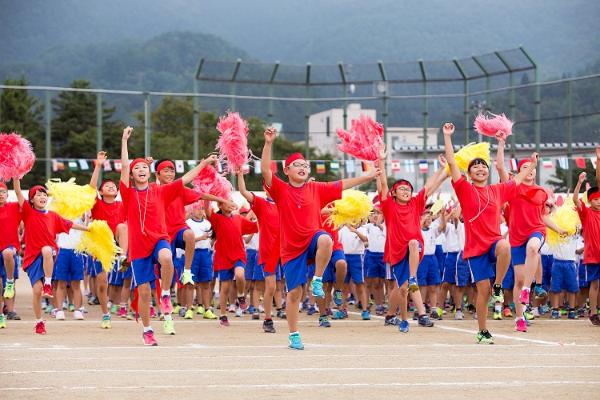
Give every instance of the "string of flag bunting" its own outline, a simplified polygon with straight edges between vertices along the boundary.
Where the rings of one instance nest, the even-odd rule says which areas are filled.
[[[333,173],[338,173],[343,166],[347,174],[352,174],[360,171],[367,172],[373,167],[373,163],[359,160],[310,160],[311,168],[318,174],[326,174],[328,170]],[[439,161],[435,159],[392,159],[389,164],[392,173],[404,172],[411,173],[419,172],[424,174],[439,168]],[[568,170],[569,166],[584,170],[588,159],[595,169],[597,165],[597,157],[578,157],[570,158],[562,155],[561,157],[554,157],[542,158],[539,165],[547,170],[557,167]],[[51,159],[53,172],[66,171],[85,171],[93,169],[96,160],[88,159]],[[197,160],[174,160],[176,172],[183,173],[197,166]],[[105,160],[103,167],[104,172],[121,171],[121,160]],[[244,173],[261,174],[260,162],[254,162],[244,166]],[[284,167],[284,160],[274,160],[271,164],[271,170],[275,172]],[[512,158],[508,160],[509,168],[516,171],[519,159]],[[223,172],[223,165],[217,165],[219,172]],[[154,172],[154,163],[151,167],[151,171]]]

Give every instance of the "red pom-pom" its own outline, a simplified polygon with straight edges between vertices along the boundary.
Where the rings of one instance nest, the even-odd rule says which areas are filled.
[[[503,114],[497,115],[490,113],[493,118],[487,118],[484,114],[479,114],[474,121],[474,127],[476,131],[483,135],[491,137],[496,137],[501,139],[505,139],[512,134],[512,130],[513,122]]]
[[[338,149],[359,159],[369,161],[374,161],[378,160],[381,147],[383,143],[383,125],[375,121],[369,117],[361,114],[358,120],[352,120],[351,125],[351,130],[347,131],[342,129],[337,129],[337,134],[342,142],[338,145]]]
[[[229,199],[233,190],[231,183],[224,177],[218,173],[210,164],[201,170],[194,180],[193,183],[194,188],[198,193],[209,194],[226,199]]]
[[[8,181],[14,178],[20,179],[32,169],[35,161],[35,155],[33,152],[31,142],[14,132],[9,134],[4,133],[0,133],[0,181]]]
[[[220,160],[227,160],[227,170],[231,173],[238,173],[248,161],[249,155],[247,139],[248,131],[248,126],[245,120],[243,120],[237,112],[228,112],[227,116],[220,118],[216,129],[221,133],[216,147],[219,151],[220,155]]]

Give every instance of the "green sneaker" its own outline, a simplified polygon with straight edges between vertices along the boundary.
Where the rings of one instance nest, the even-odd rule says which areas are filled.
[[[478,343],[489,344],[494,344],[494,341],[492,336],[489,331],[485,330],[487,331],[479,331],[476,336]]]
[[[199,315],[204,315],[204,314],[206,311],[202,305],[198,305],[197,310],[196,308],[196,313]]]
[[[8,281],[7,279],[6,284],[6,285],[4,293],[4,298],[9,299],[13,298],[15,293],[14,289],[15,287],[14,279],[13,281]]]
[[[187,310],[186,311],[184,315],[184,319],[193,319],[194,312],[192,311],[194,310],[189,309]]]
[[[181,275],[180,280],[182,284],[183,285],[184,285],[188,284],[193,285],[193,275],[191,271],[192,270],[185,269],[184,270]]]
[[[213,311],[209,309],[204,312],[203,317],[205,319],[213,320],[217,319],[217,316],[212,312]]]
[[[503,319],[502,314],[501,312],[496,312],[496,310],[493,314],[493,319],[496,320],[501,320]]]
[[[533,320],[535,317],[532,313],[528,311],[524,311],[524,315],[527,320]]]
[[[4,314],[0,314],[0,329],[5,329],[6,327],[6,322]]]
[[[171,320],[165,320],[163,324],[163,330],[164,334],[169,335],[174,335],[176,334],[174,326],[174,322],[171,318]]]
[[[115,304],[114,303],[111,307],[110,312],[112,314],[117,314],[119,307]],[[71,306],[70,304],[69,309]],[[74,310],[74,305],[73,308]]]
[[[172,313],[175,314],[179,314],[180,310],[181,310],[181,306],[180,304],[176,304],[174,308],[173,309]]]
[[[103,315],[101,323],[101,328],[104,329],[111,329],[112,325],[111,324],[111,320],[110,315]]]
[[[74,304],[69,304],[68,309],[69,312],[73,312],[75,311],[75,307]]]

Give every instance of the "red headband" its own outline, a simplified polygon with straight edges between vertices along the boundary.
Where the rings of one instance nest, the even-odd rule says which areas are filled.
[[[0,189],[8,190],[7,186],[4,182],[0,182]]]
[[[156,173],[160,173],[161,170],[165,168],[171,168],[175,171],[175,167],[173,162],[169,160],[165,160],[161,162],[156,166]]]
[[[134,168],[137,164],[142,163],[143,163],[147,165],[147,161],[145,159],[141,158],[135,158],[130,165],[130,172],[133,171]]]
[[[285,166],[286,168],[290,166],[293,162],[297,160],[301,160],[306,161],[303,155],[302,154],[297,152],[298,153],[294,153],[287,158],[285,162]]]
[[[518,162],[517,171],[518,172],[520,172],[521,169],[524,164],[528,162],[531,162],[531,159],[527,158],[526,159],[522,159],[522,160]]]
[[[600,191],[597,191],[588,196],[588,201],[591,201],[595,199],[600,198]]]
[[[396,190],[398,186],[404,185],[405,186],[409,186],[412,192],[414,189],[411,183],[408,181],[404,179],[401,179],[395,183],[392,187],[392,192]]]
[[[45,186],[37,185],[29,189],[28,195],[29,201],[31,201],[38,191],[43,191],[41,192],[47,193]]]

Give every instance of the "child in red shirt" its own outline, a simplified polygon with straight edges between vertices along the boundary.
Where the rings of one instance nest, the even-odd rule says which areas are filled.
[[[209,201],[205,201],[204,207],[208,220],[211,224],[216,240],[214,246],[214,257],[213,262],[214,270],[218,275],[220,286],[220,325],[229,326],[226,307],[231,282],[234,278],[240,310],[247,310],[245,291],[245,275],[244,270],[247,258],[243,240],[243,235],[259,232],[257,224],[238,214],[233,214],[235,208],[230,202],[224,203],[219,203],[219,213],[212,212]]]
[[[452,184],[458,198],[464,216],[465,232],[465,243],[463,259],[469,267],[477,289],[476,307],[479,329],[477,339],[479,343],[493,344],[493,338],[486,327],[486,322],[488,311],[487,303],[490,296],[490,280],[495,274],[495,282],[492,295],[495,302],[503,303],[502,288],[501,284],[510,263],[510,244],[501,236],[500,229],[501,210],[504,203],[513,199],[517,196],[517,187],[534,168],[537,163],[537,153],[532,154],[530,164],[522,168],[521,172],[508,182],[491,185],[487,185],[489,174],[489,167],[486,161],[480,158],[473,159],[469,164],[467,173],[473,184],[469,183],[459,170],[455,159],[451,136],[454,132],[454,124],[446,123],[443,128],[446,156],[452,179]],[[494,272],[494,262],[497,266]]]
[[[419,326],[430,327],[434,325],[426,313],[416,278],[419,262],[422,257],[424,246],[421,228],[421,216],[425,209],[427,198],[438,189],[447,177],[444,170],[444,160],[440,157],[441,168],[434,173],[427,181],[422,189],[413,198],[413,185],[408,181],[400,178],[389,191],[387,183],[387,177],[385,171],[386,152],[382,150],[379,163],[382,173],[378,182],[378,189],[381,209],[383,213],[387,231],[384,253],[384,261],[389,265],[397,284],[389,296],[390,306],[385,319],[385,325],[398,325],[401,332],[407,333],[409,329],[407,317],[407,295],[409,291],[417,309]],[[396,318],[396,311],[399,305],[401,321]]]
[[[60,233],[68,233],[72,229],[87,231],[87,227],[72,222],[61,217],[56,213],[45,209],[48,199],[47,190],[42,186],[34,186],[29,191],[27,202],[22,193],[19,180],[14,178],[14,188],[21,210],[21,214],[24,224],[25,234],[24,238],[25,244],[25,252],[23,262],[23,269],[28,275],[33,289],[33,309],[36,320],[35,332],[39,334],[46,334],[45,323],[42,319],[41,302],[41,297],[53,298],[52,287],[52,280],[54,261],[58,251],[58,247],[56,243],[56,236]]]
[[[158,262],[161,267],[161,280],[166,289],[162,290],[160,298],[161,308],[165,316],[163,330],[165,334],[175,335],[169,286],[172,281],[174,269],[165,216],[166,205],[184,195],[184,185],[189,184],[205,165],[216,161],[216,155],[202,161],[180,179],[165,185],[149,184],[150,168],[146,159],[137,158],[129,166],[128,140],[134,128],[128,127],[123,130],[121,157],[122,166],[120,188],[123,204],[128,226],[128,256],[131,261],[133,286],[139,290],[139,311],[143,325],[143,340],[145,345],[153,346],[157,345],[150,323],[150,311],[151,289],[155,284],[154,264]]]
[[[265,185],[277,205],[280,217],[281,237],[281,257],[288,291],[286,305],[290,348],[300,350],[304,348],[298,330],[299,305],[302,293],[302,286],[307,280],[307,267],[309,259],[314,259],[316,272],[312,284],[313,296],[324,297],[322,276],[332,254],[332,238],[321,229],[321,209],[334,200],[341,198],[342,190],[366,183],[376,178],[381,172],[374,168],[368,175],[328,183],[308,182],[310,165],[300,153],[293,154],[285,160],[284,172],[290,181],[286,183],[271,172],[271,153],[277,130],[270,128],[264,132],[265,142],[262,153],[261,170]]]
[[[578,212],[582,225],[583,238],[585,243],[583,257],[589,283],[590,316],[589,318],[593,325],[600,326],[600,319],[597,312],[600,281],[600,191],[598,186],[590,188],[587,192],[587,197],[591,207],[586,206],[584,202],[579,200],[579,193],[582,184],[586,178],[586,173],[582,172],[579,176],[579,178],[573,194],[573,200],[577,207]],[[600,167],[597,166],[597,178],[600,183]],[[596,149],[598,155],[600,147]]]
[[[0,236],[0,251],[1,253],[0,268],[3,267],[6,273],[6,282],[0,282],[4,286],[4,291],[1,298],[12,299],[14,296],[14,286],[15,258],[17,251],[20,247],[20,243],[18,231],[21,220],[20,206],[18,202],[8,202],[8,188],[4,182],[0,182],[0,226],[2,226],[3,232]],[[3,315],[0,310],[0,325],[3,325]],[[0,297],[0,308],[2,305],[2,300]]]

